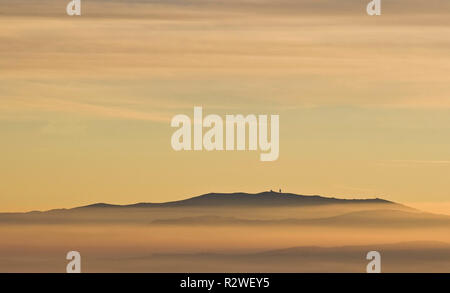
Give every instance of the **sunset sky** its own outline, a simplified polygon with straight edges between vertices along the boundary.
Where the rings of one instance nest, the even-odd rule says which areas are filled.
[[[82,0],[82,17],[69,17],[65,13],[66,0],[0,0],[0,212],[39,210],[77,206],[96,202],[125,203],[170,201],[210,192],[256,192],[273,189],[302,194],[318,194],[345,198],[378,197],[450,214],[450,0],[383,2],[381,17],[366,16],[365,5],[370,1],[352,0],[220,1],[216,0],[118,1]],[[205,114],[280,114],[280,156],[276,162],[259,162],[259,151],[229,152],[176,152],[172,150],[170,119],[178,113],[193,117],[193,106],[202,106]]]

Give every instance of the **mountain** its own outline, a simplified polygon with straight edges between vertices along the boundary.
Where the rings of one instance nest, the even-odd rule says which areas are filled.
[[[218,206],[224,207],[225,206],[273,206],[275,207],[290,206],[288,207],[303,206],[341,204],[384,204],[399,205],[393,202],[378,198],[364,199],[340,199],[332,197],[325,197],[317,195],[299,195],[291,193],[282,193],[270,191],[253,194],[240,192],[236,193],[210,193],[182,200],[162,203],[140,203],[128,205],[113,205],[102,203],[95,204],[79,207],[76,209],[97,208],[119,208],[158,207],[173,207]]]
[[[413,210],[400,204],[377,198],[369,199],[340,199],[331,197],[299,195],[290,193],[271,192],[251,193],[210,193],[182,200],[163,203],[141,203],[126,205],[116,205],[104,203],[100,203],[68,209],[56,209],[44,212],[34,211],[26,213],[0,213],[0,224],[51,224],[124,224],[147,225],[310,225],[354,225],[360,223],[366,223],[367,225],[403,223],[410,221],[417,223],[435,224],[448,223],[447,219],[426,217],[416,214],[403,214],[397,211],[410,211]],[[375,214],[372,210],[379,210]],[[361,212],[355,214],[351,212]]]

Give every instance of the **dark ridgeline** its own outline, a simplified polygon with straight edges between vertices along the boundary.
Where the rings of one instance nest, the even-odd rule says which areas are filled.
[[[291,206],[289,207],[298,206],[318,205],[337,204],[391,204],[395,205],[396,203],[382,199],[377,198],[367,199],[342,199],[331,197],[325,197],[317,195],[300,195],[289,193],[283,193],[270,191],[253,194],[240,192],[234,193],[210,193],[182,200],[162,203],[140,203],[128,205],[112,205],[101,203],[80,207],[77,209],[111,207],[121,208],[132,207],[166,207],[219,206]]]
[[[254,194],[238,192],[234,193],[210,193],[182,200],[162,203],[141,203],[126,205],[116,205],[100,203],[68,209],[58,209],[42,212],[37,211],[25,213],[0,213],[0,224],[49,224],[100,223],[109,224],[114,223],[148,225],[302,225],[360,227],[408,227],[412,225],[416,227],[447,227],[450,223],[450,216],[429,214],[421,212],[397,203],[378,198],[364,199],[343,199],[313,195],[303,195],[268,191]],[[303,208],[310,208],[323,207],[328,208],[337,208],[338,213],[327,216],[307,218],[303,217],[298,218],[293,214],[286,214],[285,218],[253,217],[247,218],[247,212],[253,209],[263,208],[267,209],[278,208]],[[240,209],[247,210],[244,214],[229,213]],[[220,211],[228,210],[224,215]],[[345,206],[350,209],[340,209]]]

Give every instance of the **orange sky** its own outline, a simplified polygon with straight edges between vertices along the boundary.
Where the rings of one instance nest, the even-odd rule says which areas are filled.
[[[367,17],[362,1],[344,1],[342,5],[310,1],[286,1],[277,5],[270,1],[240,2],[197,1],[187,5],[181,1],[132,3],[88,1],[83,7],[83,17],[65,17],[65,4],[60,1],[19,1],[5,0],[0,3],[3,13],[0,19],[0,196],[0,211],[22,211],[74,206],[96,202],[129,203],[143,201],[168,201],[208,192],[246,191],[251,192],[281,188],[289,192],[347,197],[382,197],[399,202],[431,204],[448,208],[450,200],[450,114],[450,11],[448,1],[438,0],[428,7],[425,2],[398,1],[384,4],[382,17]],[[259,152],[174,152],[170,145],[171,130],[169,122],[173,115],[183,113],[192,116],[193,106],[203,106],[205,114],[280,114],[280,158],[274,162],[259,162]]]

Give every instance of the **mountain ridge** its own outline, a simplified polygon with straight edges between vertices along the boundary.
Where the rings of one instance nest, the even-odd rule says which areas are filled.
[[[270,191],[265,191],[258,193],[246,193],[242,192],[226,193],[209,193],[180,200],[159,203],[143,202],[133,204],[121,205],[102,203],[98,203],[72,208],[73,209],[102,208],[129,208],[152,207],[166,207],[189,206],[298,206],[336,204],[349,204],[372,203],[399,205],[398,203],[379,198],[368,198],[344,199],[333,197],[328,197],[317,195],[302,195],[291,193],[285,193]]]

